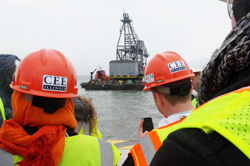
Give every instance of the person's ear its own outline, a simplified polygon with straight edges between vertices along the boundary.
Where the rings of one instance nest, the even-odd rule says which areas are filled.
[[[164,102],[163,100],[164,100],[162,95],[160,93],[156,92],[155,93],[155,98],[160,105],[162,106]]]
[[[191,77],[190,80],[193,81],[195,77],[195,75]]]
[[[195,76],[193,76],[190,78],[191,82],[192,88],[194,87],[194,80]]]
[[[236,21],[233,13],[232,11],[232,14],[231,23],[233,29],[236,24]]]

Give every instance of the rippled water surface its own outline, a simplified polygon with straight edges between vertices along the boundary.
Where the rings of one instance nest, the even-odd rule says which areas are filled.
[[[162,115],[158,112],[153,100],[153,96],[152,96],[151,92],[148,92],[129,90],[124,91],[120,90],[94,90],[88,91],[80,87],[80,82],[87,82],[91,76],[78,76],[77,84],[79,89],[78,92],[80,96],[92,98],[93,103],[96,109],[98,118],[98,127],[102,134],[104,140],[109,140],[107,139],[120,140],[138,140],[138,133],[137,129],[141,118],[149,116],[153,118],[153,122],[155,123],[155,128],[157,128],[158,121],[162,118]]]

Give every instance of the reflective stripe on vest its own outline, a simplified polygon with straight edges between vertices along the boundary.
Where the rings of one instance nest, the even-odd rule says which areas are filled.
[[[156,148],[155,150],[154,145],[151,140],[149,135],[146,135],[144,139],[140,139],[139,141],[139,145],[140,144],[145,158],[147,165],[149,165],[156,151]],[[157,142],[156,141],[161,143],[159,139],[157,139],[153,141]]]
[[[81,121],[77,121],[77,127],[75,131],[76,132],[79,134],[91,135],[91,133],[89,133],[89,127],[90,129],[89,122]]]
[[[11,153],[7,152],[1,148],[0,149],[0,165],[3,166],[13,166],[14,165],[13,156]]]
[[[89,131],[90,125],[89,127],[89,122],[79,121],[77,121],[77,127],[75,131],[76,132],[79,134],[91,135],[92,136],[102,139],[102,136],[98,128],[97,129],[98,120],[97,118],[95,126],[93,128],[91,133],[89,133]]]
[[[98,139],[99,144],[100,148],[101,158],[101,166],[109,166],[114,165],[113,158],[114,158],[112,150],[112,147],[110,143],[105,141],[101,139]]]
[[[139,143],[138,143],[132,147],[129,153],[132,155],[134,162],[135,166],[146,166],[150,164],[155,154],[162,144],[162,143],[171,131],[172,131],[177,127],[180,122],[184,120],[185,119],[181,119],[166,126],[164,126],[158,129],[154,130],[150,132],[145,136],[139,140]]]
[[[2,101],[0,97],[0,109],[1,115],[4,121],[5,119],[6,121],[5,111],[4,110],[4,106]]]
[[[178,129],[187,128],[199,128],[203,130],[207,134],[211,133],[211,132],[215,131],[224,137],[237,147],[240,150],[250,159],[250,99],[250,88],[246,87],[232,92],[219,97],[212,100],[199,107],[193,112],[179,125],[178,124]]]

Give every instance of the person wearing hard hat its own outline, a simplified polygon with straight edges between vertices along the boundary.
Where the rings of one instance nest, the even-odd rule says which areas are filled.
[[[172,132],[163,143],[155,155],[150,166],[181,165],[250,165],[250,123],[249,119],[250,111],[250,62],[250,0],[234,0],[234,2],[227,0],[228,12],[231,19],[233,28],[226,38],[219,49],[215,50],[210,61],[202,72],[198,85],[198,94],[197,98],[199,107],[195,110],[184,120],[180,123],[176,131]]]
[[[192,87],[193,87],[191,99],[192,104],[193,108],[196,108],[197,104],[197,98],[196,100],[197,92],[197,85],[200,75],[201,72],[205,67],[208,62],[209,58],[208,60],[207,56],[202,55],[195,59],[195,61],[192,61],[191,68],[194,74],[194,77],[192,77]],[[181,112],[177,114],[174,114],[168,117],[165,117],[165,116],[159,121],[158,126],[158,127],[162,127],[169,124],[170,123],[174,120],[178,119],[178,117],[187,117],[191,112],[191,110],[188,111],[182,112]]]
[[[0,130],[0,165],[14,165],[45,166],[49,165],[53,166],[62,165],[104,166],[115,166],[119,160],[120,152],[115,146],[103,140],[81,134],[77,136],[74,130],[77,124],[74,115],[74,107],[72,98],[77,96],[76,72],[73,66],[69,60],[60,52],[52,49],[42,49],[26,56],[20,63],[15,74],[15,76],[10,86],[14,91],[11,100],[14,114],[13,119],[5,120]]]
[[[175,124],[181,121],[191,112],[193,108],[191,102],[191,96],[192,90],[191,79],[194,75],[192,71],[189,67],[185,60],[179,55],[174,52],[168,51],[160,54],[156,54],[147,65],[145,70],[144,83],[145,84],[144,91],[148,91],[151,90],[154,100],[156,106],[159,112],[164,116],[165,116],[169,124],[161,128],[156,129],[149,132],[145,131],[144,134],[142,128],[144,121],[142,120],[139,126],[139,134],[140,136],[139,143],[133,146],[129,153],[128,157],[123,164],[124,166],[131,165],[142,166],[149,165],[155,153],[162,144],[162,142],[166,137],[168,133],[169,128],[175,128]]]

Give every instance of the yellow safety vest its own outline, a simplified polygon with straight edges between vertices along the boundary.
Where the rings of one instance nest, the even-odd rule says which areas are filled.
[[[97,131],[96,132],[92,132],[92,136],[94,136],[98,138],[102,139],[102,137],[101,133],[98,128],[97,126],[98,122],[98,118],[95,126],[94,125],[93,131]]]
[[[65,146],[63,156],[59,166],[66,166],[71,165],[80,166],[116,166],[120,157],[120,152],[117,148],[117,147],[110,143],[101,139],[96,138],[96,137],[84,135],[76,135],[78,136],[67,137],[65,142]]]
[[[207,134],[211,133],[211,132],[215,131],[220,134],[228,140],[233,144],[240,150],[250,159],[250,116],[250,87],[247,87],[240,89],[224,95],[214,99],[209,102],[202,105],[192,112],[183,122],[178,125],[178,129],[187,128],[199,128],[203,130]]]
[[[5,111],[4,110],[4,106],[2,101],[0,97],[0,109],[1,115],[4,121],[5,119],[6,121]]]
[[[77,166],[116,166],[120,157],[120,152],[117,148],[117,147],[110,143],[101,139],[96,138],[96,137],[84,135],[80,134],[80,135],[73,136],[65,138],[65,144],[63,156],[59,164],[59,166],[68,166],[72,165]],[[22,156],[16,155],[12,155],[9,153],[5,151],[0,148],[0,160],[1,158],[0,164],[15,165],[12,163],[15,163],[22,160],[23,158]]]
[[[152,131],[146,136],[139,140],[139,143],[133,146],[129,153],[132,155],[135,165],[136,166],[145,166],[150,164],[154,155],[163,142],[171,132],[184,128],[200,128],[207,133],[214,131],[219,133],[234,144],[237,147],[250,159],[250,121],[250,86],[230,93],[217,98],[201,106],[196,109],[186,118],[180,123],[172,124],[171,126],[167,126]]]
[[[194,109],[197,107],[197,99],[195,97],[192,101],[192,105]]]
[[[98,137],[96,138],[102,139],[102,137],[101,133],[97,127],[98,123],[98,118],[94,127],[93,126],[93,131],[94,131],[96,132],[91,132],[91,136]],[[83,132],[83,128],[85,127],[89,128],[89,124],[88,126],[82,126],[81,127],[78,133],[79,134],[84,134]],[[85,125],[85,124],[86,123],[82,124]],[[89,135],[87,134],[85,134],[85,135]]]

